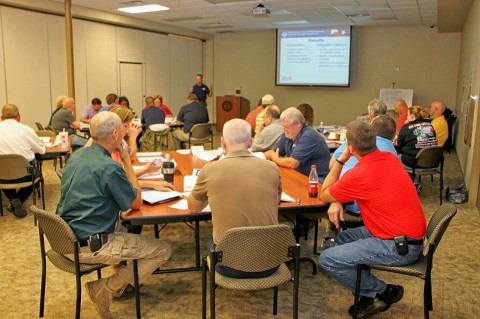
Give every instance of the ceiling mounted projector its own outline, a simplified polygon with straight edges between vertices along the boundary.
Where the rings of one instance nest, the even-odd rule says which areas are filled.
[[[255,17],[265,17],[269,15],[271,11],[266,8],[261,4],[259,4],[259,5],[251,9],[251,15]]]

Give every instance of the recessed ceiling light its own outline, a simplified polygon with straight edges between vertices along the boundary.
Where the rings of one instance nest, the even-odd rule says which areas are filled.
[[[118,8],[119,11],[135,14],[137,13],[141,13],[152,12],[170,10],[168,9],[170,8],[156,4],[152,5],[134,6],[130,7]]]

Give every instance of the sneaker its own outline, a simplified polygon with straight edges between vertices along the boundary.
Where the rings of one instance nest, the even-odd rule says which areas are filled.
[[[384,301],[386,305],[385,309],[381,311],[383,311],[389,309],[392,304],[397,302],[401,300],[403,298],[404,292],[404,288],[399,285],[395,285],[389,284],[388,283],[386,291],[381,294],[377,294],[377,298]]]
[[[97,312],[102,319],[112,319],[113,317],[109,309],[110,302],[112,297],[110,293],[106,290],[106,286],[107,278],[103,278],[95,281],[88,282],[84,285],[91,300],[94,304]]]
[[[135,291],[135,289],[132,285],[128,284],[128,285],[124,287],[120,290],[117,292],[112,293],[112,297],[114,298],[118,298],[127,297],[130,295]]]
[[[330,237],[326,237],[324,241],[318,250],[318,254],[320,254],[325,250],[336,246],[336,241],[334,238]]]
[[[418,196],[420,196],[420,194],[422,187],[420,184],[415,184],[416,191]]]
[[[378,298],[372,298],[361,296],[358,304],[357,315],[358,319],[366,318],[378,312],[385,311],[386,307],[386,303]],[[354,315],[354,304],[349,309],[349,315],[353,317]]]
[[[18,198],[14,198],[12,201],[13,213],[16,217],[21,218],[25,217],[27,214],[26,210],[23,206],[22,202]]]
[[[12,205],[13,204],[9,204],[6,208],[8,212],[9,211],[10,213],[14,213],[14,209]]]

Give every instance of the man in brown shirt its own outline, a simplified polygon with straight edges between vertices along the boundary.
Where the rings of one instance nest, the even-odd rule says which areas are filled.
[[[282,191],[281,177],[278,167],[272,162],[255,157],[248,149],[252,145],[251,126],[243,119],[233,119],[224,124],[221,143],[226,152],[226,158],[217,162],[208,164],[201,170],[195,186],[188,199],[188,207],[191,212],[199,212],[209,204],[212,211],[213,242],[217,243],[228,229],[236,227],[249,226],[260,226],[278,224],[278,204],[280,200]]]

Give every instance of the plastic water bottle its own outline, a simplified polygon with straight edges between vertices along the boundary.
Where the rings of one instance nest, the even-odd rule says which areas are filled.
[[[312,165],[311,167],[311,171],[309,175],[309,190],[308,188],[309,197],[313,197],[314,198],[318,197],[318,176],[316,168],[316,165]]]
[[[318,128],[318,132],[322,135],[324,134],[324,126],[323,122],[320,122],[320,124]]]

